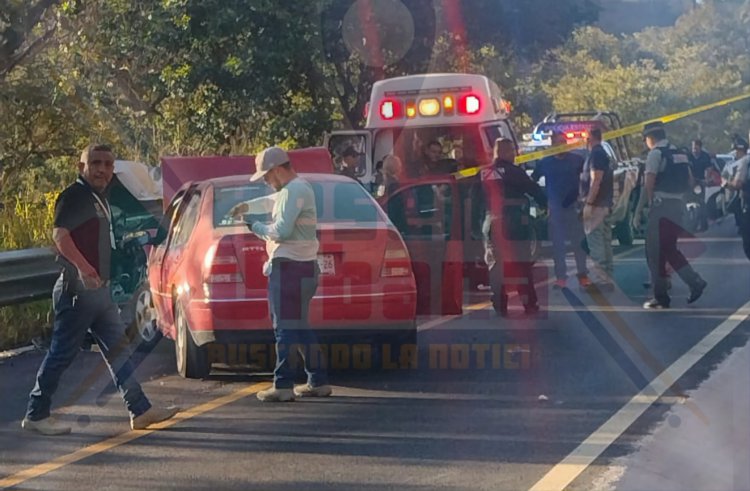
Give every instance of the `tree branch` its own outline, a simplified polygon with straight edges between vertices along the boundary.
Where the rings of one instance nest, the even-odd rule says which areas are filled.
[[[12,70],[26,59],[36,54],[44,48],[57,29],[57,23],[47,30],[44,34],[35,40],[26,48],[12,57],[0,67],[0,81],[2,81]]]

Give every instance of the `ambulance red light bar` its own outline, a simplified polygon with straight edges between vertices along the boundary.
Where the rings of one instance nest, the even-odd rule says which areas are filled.
[[[463,114],[470,115],[478,114],[481,109],[481,102],[480,97],[474,94],[469,94],[461,99],[459,105],[459,112]]]
[[[587,139],[589,135],[590,134],[586,131],[574,132],[570,131],[565,133],[565,135],[566,139],[570,140],[577,139]]]
[[[395,100],[391,99],[386,99],[381,102],[380,107],[380,115],[383,120],[393,120],[401,117],[401,106],[399,102]]]

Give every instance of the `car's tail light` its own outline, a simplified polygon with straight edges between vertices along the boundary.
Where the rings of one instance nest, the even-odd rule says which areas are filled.
[[[226,242],[222,239],[218,244],[211,247],[208,251],[204,259],[204,279],[205,283],[213,284],[222,283],[239,283],[243,281],[238,261],[231,242]]]
[[[398,234],[393,231],[389,231],[388,236],[387,243],[384,255],[383,267],[381,273],[381,277],[404,277],[411,275],[411,266],[409,254],[403,242]]]

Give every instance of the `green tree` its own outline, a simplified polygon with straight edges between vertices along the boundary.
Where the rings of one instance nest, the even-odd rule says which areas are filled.
[[[737,0],[711,3],[694,9],[679,19],[675,27],[651,28],[631,36],[615,37],[594,28],[580,28],[564,46],[551,52],[537,68],[540,89],[548,96],[551,104],[557,111],[603,109],[618,111],[626,122],[633,123],[702,105],[750,90],[750,66],[748,54],[748,41],[737,33],[746,32],[750,21],[750,2]],[[747,132],[750,103],[744,102],[731,107],[718,109],[680,121],[670,127],[670,135],[678,143],[685,143],[698,135],[718,151],[729,146],[729,135]]]

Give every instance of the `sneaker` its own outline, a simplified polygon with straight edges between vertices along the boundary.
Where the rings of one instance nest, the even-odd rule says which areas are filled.
[[[582,275],[578,277],[579,285],[581,289],[586,289],[590,288],[593,284],[589,277],[586,275]]]
[[[686,303],[691,304],[698,300],[702,295],[707,285],[706,281],[700,278],[700,281],[696,283],[696,285],[690,289],[690,295]]]
[[[31,420],[27,418],[23,419],[21,426],[24,430],[37,432],[43,435],[53,436],[71,433],[71,427],[59,423],[55,418],[50,416],[46,418],[38,420]]]
[[[293,389],[278,389],[274,387],[270,388],[257,393],[257,397],[260,401],[267,402],[293,402],[295,399],[295,395]]]
[[[322,385],[314,387],[308,384],[299,385],[294,388],[294,395],[298,397],[304,398],[311,397],[329,397],[332,393],[332,389],[330,385]]]
[[[566,288],[567,284],[566,280],[564,279],[559,279],[554,282],[553,287],[554,289],[559,290]]]
[[[643,308],[649,310],[653,310],[668,309],[670,304],[666,303],[666,304],[661,302],[656,299],[651,299],[643,304]]]
[[[142,430],[147,428],[151,425],[170,419],[181,409],[177,407],[169,408],[162,408],[152,407],[144,413],[131,419],[131,429],[136,430]]]

